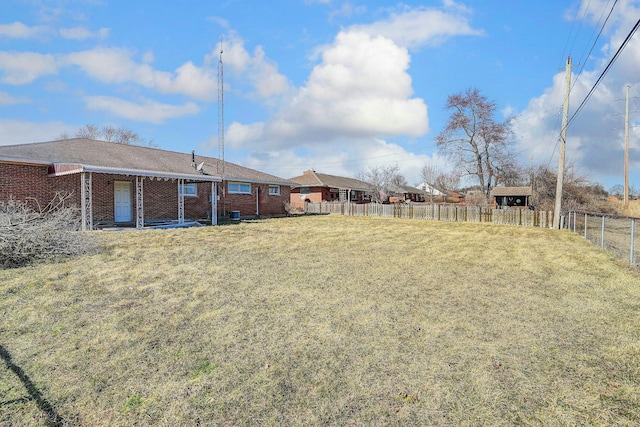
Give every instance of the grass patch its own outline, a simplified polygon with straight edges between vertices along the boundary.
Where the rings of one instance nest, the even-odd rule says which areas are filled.
[[[104,251],[61,263],[0,271],[0,344],[66,423],[82,425],[373,425],[636,425],[640,420],[640,278],[612,257],[574,234],[544,229],[359,217],[319,216],[248,222],[230,226],[100,233]],[[46,424],[47,416],[28,394],[20,378],[0,364],[0,423],[15,425]]]

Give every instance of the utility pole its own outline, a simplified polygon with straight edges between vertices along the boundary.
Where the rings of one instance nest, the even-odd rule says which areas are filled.
[[[628,157],[629,145],[629,93],[630,85],[626,85],[626,91],[625,124],[625,146],[624,169],[624,209],[628,209],[629,205],[629,161]]]
[[[560,229],[560,222],[563,186],[564,175],[566,140],[566,134],[568,122],[569,97],[570,93],[571,77],[571,59],[570,55],[567,59],[565,73],[565,96],[563,108],[563,114],[562,127],[560,139],[559,162],[557,180],[555,204],[553,223],[554,229]]]

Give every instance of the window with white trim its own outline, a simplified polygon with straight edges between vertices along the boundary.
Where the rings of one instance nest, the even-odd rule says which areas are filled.
[[[181,194],[185,196],[193,196],[193,197],[197,196],[197,183],[184,183],[182,186],[181,190]]]
[[[249,183],[235,182],[229,182],[228,185],[228,193],[233,194],[251,194],[251,184]]]
[[[276,185],[269,185],[269,195],[280,195],[280,186]]]

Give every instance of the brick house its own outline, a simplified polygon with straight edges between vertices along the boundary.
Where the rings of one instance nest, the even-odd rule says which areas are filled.
[[[317,203],[325,201],[331,202],[350,201],[354,203],[367,203],[371,202],[371,192],[373,191],[368,183],[357,179],[318,173],[313,170],[307,170],[300,176],[288,179],[295,183],[291,190],[290,201],[293,206],[299,206],[307,202]]]
[[[425,197],[424,193],[421,189],[407,185],[401,185],[391,184],[387,187],[387,191],[389,195],[389,203],[406,202],[425,202]]]
[[[285,202],[289,202],[291,181],[228,162],[223,162],[215,158],[138,146],[78,138],[47,142],[0,146],[0,201],[21,200],[44,206],[58,193],[69,194],[71,203],[81,207],[83,229],[88,230],[103,226],[116,224],[141,228],[146,224],[162,221],[182,223],[186,221],[202,221],[216,223],[218,218],[237,212],[242,216],[268,216],[285,214]]]

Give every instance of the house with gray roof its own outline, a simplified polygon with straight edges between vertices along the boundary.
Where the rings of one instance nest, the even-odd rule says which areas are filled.
[[[491,190],[492,204],[499,208],[513,207],[522,208],[528,208],[530,204],[530,199],[533,194],[533,190],[531,186],[526,187],[495,187]]]
[[[107,225],[125,225],[141,228],[147,224],[170,221],[180,224],[189,221],[204,221],[216,224],[218,218],[233,214],[239,216],[268,216],[285,214],[285,202],[289,201],[291,181],[211,157],[152,148],[79,138],[56,141],[0,146],[0,202],[11,200],[22,200],[37,206],[44,206],[58,194],[67,194],[71,203],[81,208],[83,229],[88,230]]]
[[[420,189],[412,186],[406,185],[389,184],[386,189],[389,196],[389,201],[393,203],[394,202],[425,202],[425,197],[424,192]]]
[[[297,206],[306,202],[318,203],[323,201],[332,202],[344,202],[349,201],[355,203],[367,203],[371,202],[371,195],[374,190],[368,183],[354,178],[344,177],[319,173],[314,170],[307,170],[300,176],[289,179],[295,183],[291,191],[290,201],[292,205]]]

